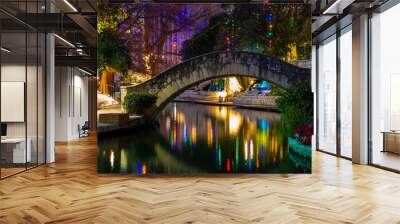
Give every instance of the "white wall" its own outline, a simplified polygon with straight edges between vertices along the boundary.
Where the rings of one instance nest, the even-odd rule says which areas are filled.
[[[22,82],[26,83],[25,77],[26,75],[26,68],[28,73],[27,101],[27,110],[28,132],[31,126],[36,132],[36,122],[37,118],[36,109],[37,104],[36,89],[36,66],[27,66],[19,64],[3,64],[1,67],[1,82]],[[7,130],[9,137],[25,137],[25,122],[7,122],[8,125]],[[43,106],[40,100],[39,108]],[[8,110],[8,108],[3,108],[0,110]],[[24,108],[21,109],[24,110]],[[29,132],[28,135],[29,138]]]
[[[25,64],[3,64],[1,67],[1,81],[12,81],[25,82],[25,73],[26,75],[25,68],[26,70]],[[25,137],[25,122],[8,122],[7,125],[7,137]],[[1,108],[1,110],[7,110],[7,108]]]
[[[69,95],[69,82],[70,84],[68,73],[68,67],[56,67],[55,70],[55,128],[55,141],[66,141],[68,138],[68,120],[69,114],[68,110],[69,106],[68,102],[69,98],[68,93]]]
[[[31,65],[25,66],[25,63],[3,63],[1,67],[1,82],[22,82],[26,84],[26,108],[24,101],[22,107],[19,112],[24,114],[26,110],[27,119],[20,122],[7,122],[7,138],[24,138],[25,134],[29,140],[32,158],[32,162],[44,163],[44,154],[45,146],[44,137],[45,133],[44,128],[45,124],[44,115],[44,88],[43,90],[44,83],[42,70],[42,66]],[[12,108],[1,107],[2,113],[16,113]],[[20,94],[24,95],[24,90],[20,90]],[[8,96],[2,95],[2,98]],[[35,160],[39,158],[39,162]]]
[[[56,67],[55,98],[55,141],[67,141],[79,138],[78,125],[83,125],[85,121],[88,121],[88,78],[81,72],[77,69],[72,67]]]

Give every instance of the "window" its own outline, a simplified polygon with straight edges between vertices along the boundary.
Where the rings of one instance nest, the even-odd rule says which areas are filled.
[[[352,158],[352,35],[351,26],[349,26],[341,31],[340,42],[340,89],[340,152],[341,156]]]
[[[0,17],[14,22],[0,24],[0,45],[1,49],[0,66],[0,89],[1,95],[0,99],[1,125],[0,164],[0,178],[4,178],[11,175],[18,173],[45,163],[45,71],[44,67],[45,63],[45,35],[10,16],[0,12]],[[40,11],[43,2],[39,1],[31,2],[13,2],[12,1],[3,3],[12,6],[18,6],[22,12],[35,13]]]
[[[397,27],[400,19],[400,6],[399,4],[379,14],[375,14],[371,19],[371,85],[370,112],[371,128],[370,132],[372,144],[371,156],[373,164],[386,167],[393,169],[400,170],[400,105],[399,101],[400,93],[400,66],[399,59],[400,45],[399,41],[400,37],[400,31],[392,27]]]
[[[336,97],[337,93],[336,88],[337,75],[336,70],[336,36],[334,35],[318,46],[318,69],[317,73],[318,79],[318,118],[318,149],[332,153],[336,153],[336,132]]]

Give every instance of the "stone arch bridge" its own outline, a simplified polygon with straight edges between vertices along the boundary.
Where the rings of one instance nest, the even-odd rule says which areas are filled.
[[[284,88],[288,88],[298,81],[309,81],[311,77],[311,73],[310,69],[298,67],[277,58],[263,54],[238,51],[229,53],[223,52],[213,52],[201,55],[182,62],[166,70],[149,80],[138,85],[124,86],[121,87],[121,104],[124,98],[128,93],[135,92],[144,92],[156,94],[158,97],[153,115],[150,119],[155,119],[159,112],[163,109],[165,105],[185,90],[192,86],[207,80],[223,77],[232,76],[244,76],[267,80]]]

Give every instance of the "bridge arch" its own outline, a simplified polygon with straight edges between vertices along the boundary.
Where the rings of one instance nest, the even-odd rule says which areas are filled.
[[[284,88],[289,88],[298,81],[309,81],[311,77],[311,69],[301,68],[269,55],[239,51],[229,53],[223,52],[213,52],[205,54],[189,59],[162,72],[151,79],[138,85],[124,86],[121,87],[121,104],[124,98],[128,93],[135,92],[144,92],[156,94],[158,97],[153,115],[150,119],[154,119],[165,106],[169,102],[183,91],[201,82],[217,78],[232,76],[244,76],[267,80],[271,82],[279,85]]]

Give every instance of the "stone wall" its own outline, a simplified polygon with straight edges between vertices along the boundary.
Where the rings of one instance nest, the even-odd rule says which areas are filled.
[[[311,69],[312,67],[312,65],[311,60],[300,60],[296,61],[293,61],[289,63],[299,67]]]
[[[112,124],[120,126],[125,125],[129,122],[129,114],[125,113],[103,113],[99,115],[99,123]]]
[[[249,96],[243,95],[245,96],[239,96],[232,98],[233,105],[240,106],[249,107],[253,107],[269,109],[277,109],[276,103],[276,99],[280,96],[265,96],[261,95]]]

